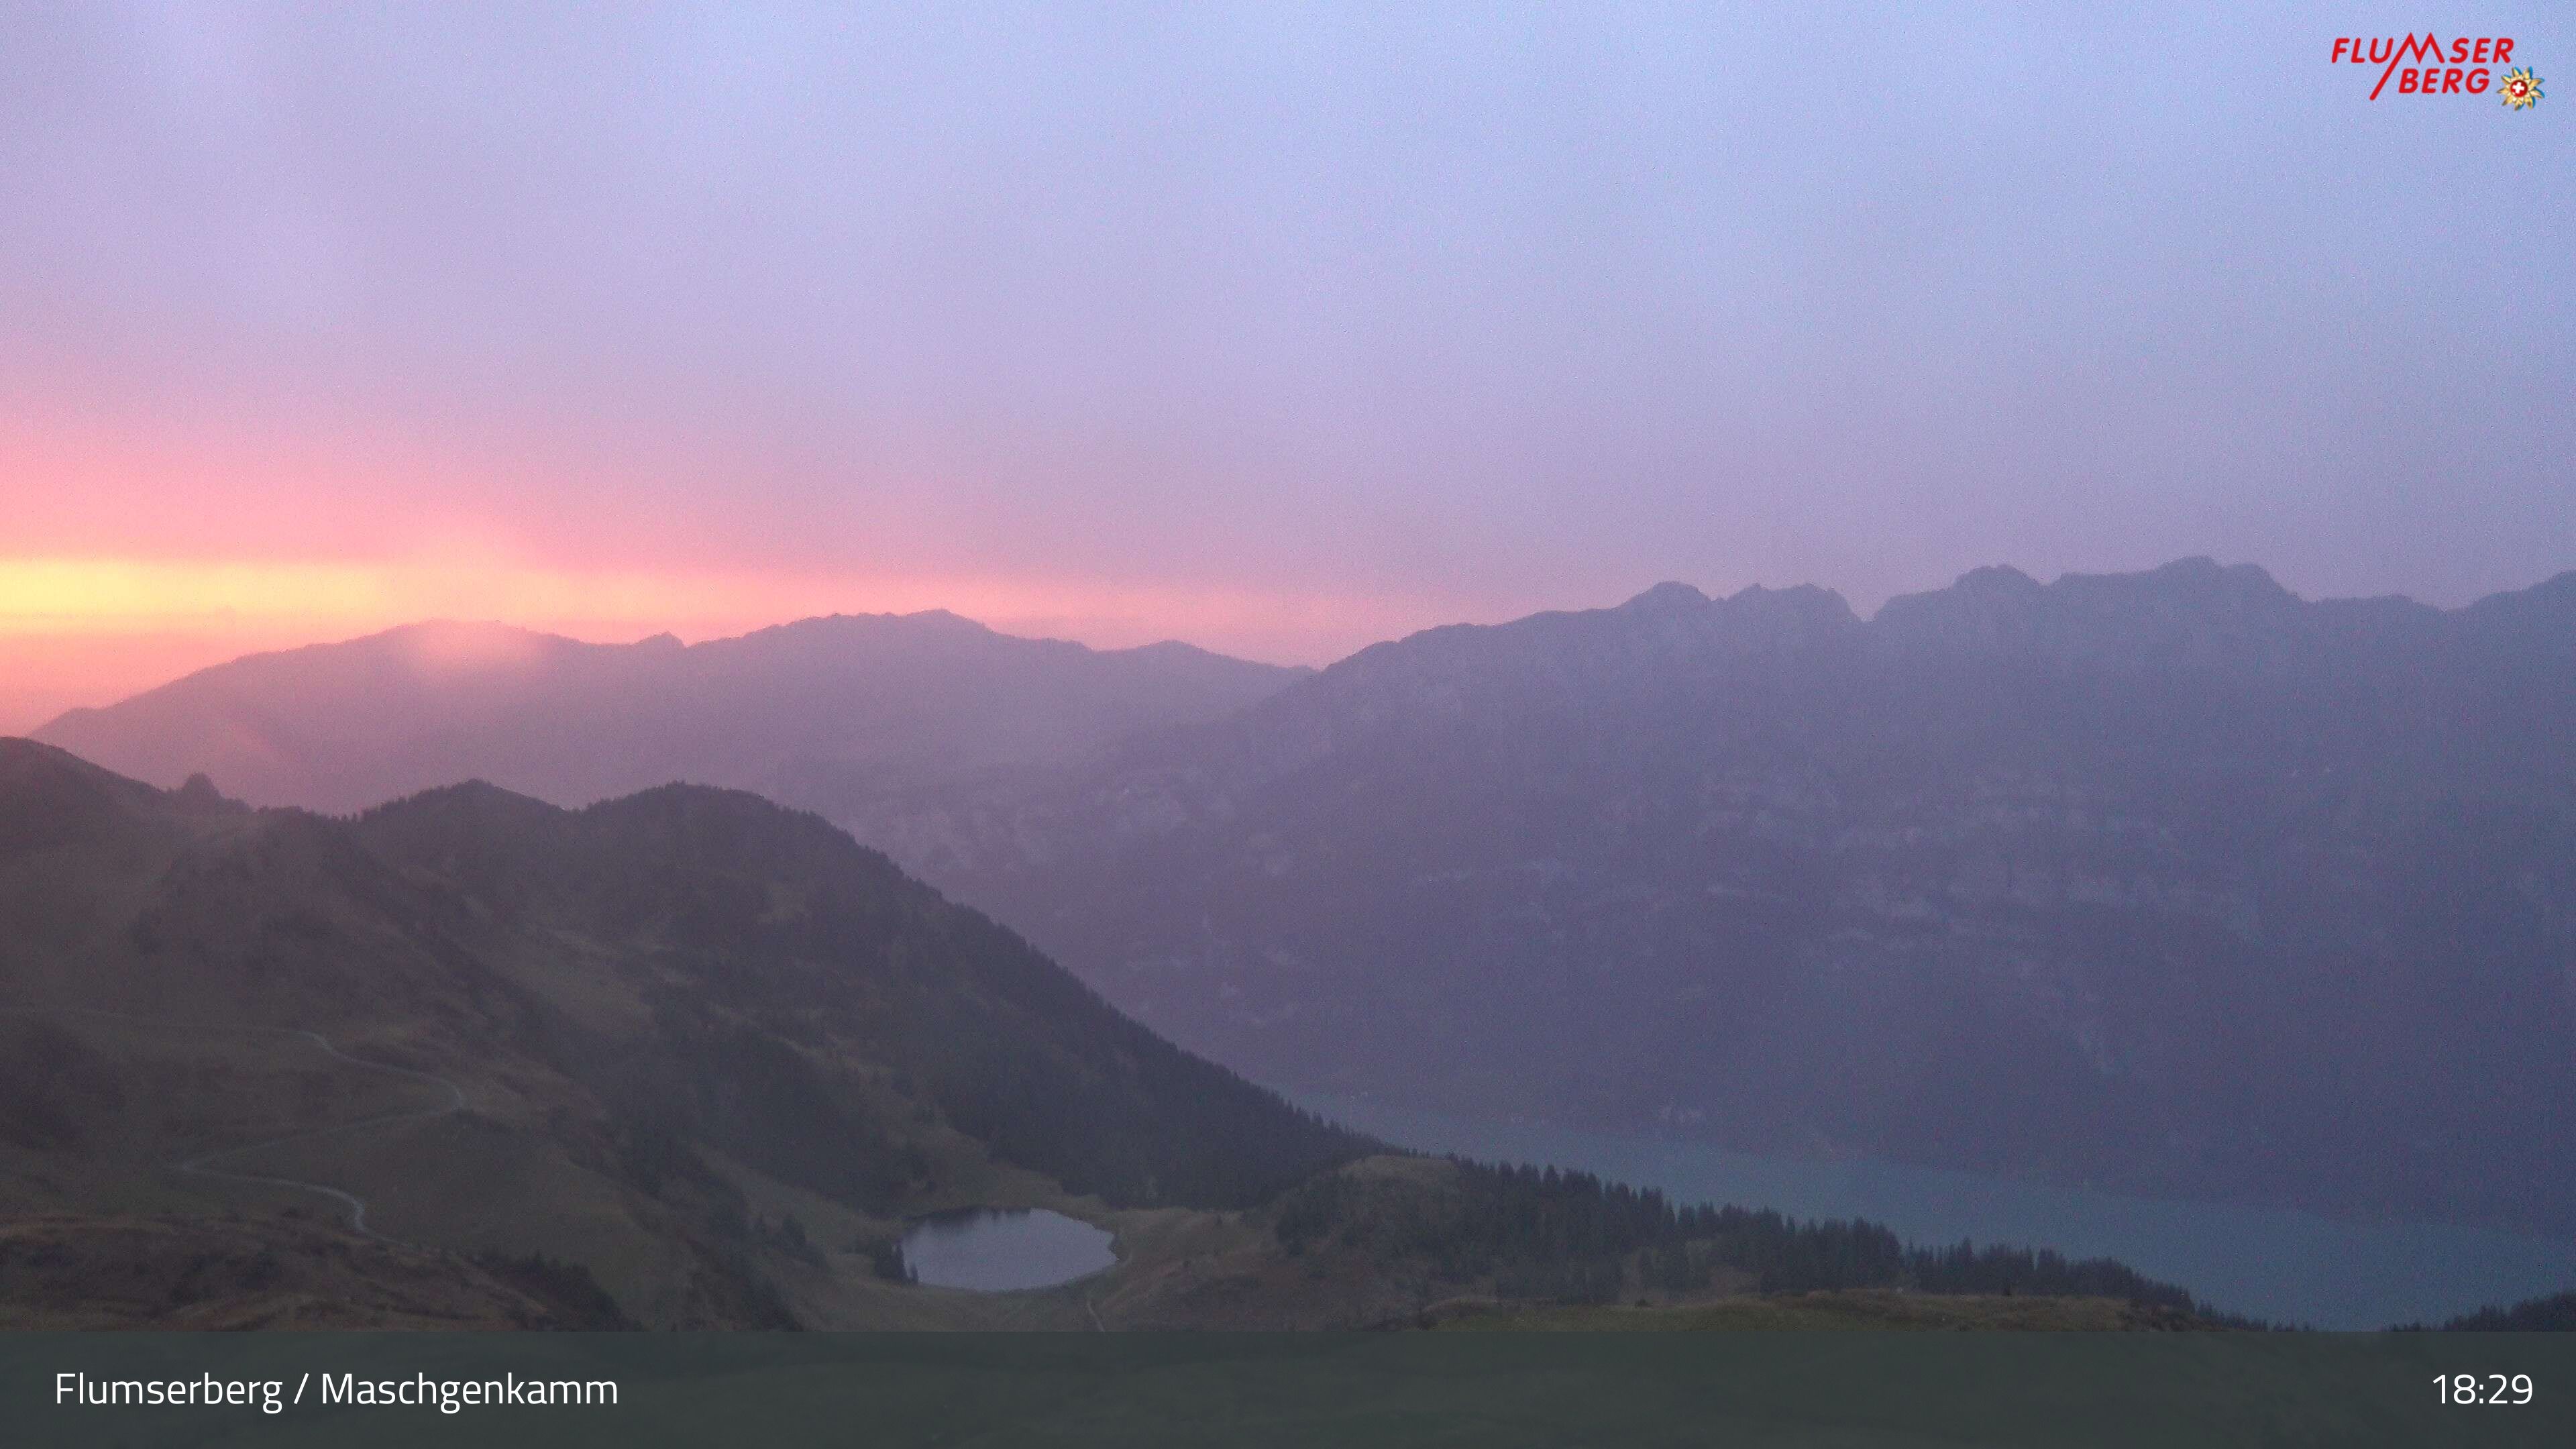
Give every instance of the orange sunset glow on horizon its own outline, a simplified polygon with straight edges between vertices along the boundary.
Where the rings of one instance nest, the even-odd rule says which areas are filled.
[[[1919,36],[1847,34],[1798,12],[1575,18],[1598,72],[1534,31],[1499,46],[1459,16],[1372,39],[1377,25],[1121,23],[1105,42],[1045,6],[983,28],[838,14],[564,8],[548,23],[479,8],[41,7],[0,18],[0,591],[0,730],[239,656],[440,618],[495,621],[597,641],[719,637],[819,614],[947,609],[1005,631],[1118,647],[1171,638],[1256,660],[1318,664],[1421,627],[1615,603],[1657,583],[1831,587],[1859,611],[2000,562],[2040,576],[2133,570],[2203,553],[2257,561],[2306,597],[2406,596],[2448,608],[2555,575],[2576,560],[2566,389],[2576,331],[2544,301],[2563,289],[2563,131],[2424,109],[2360,162],[2355,131],[2258,76],[2104,94],[2090,65],[2039,68],[2009,106],[1976,86],[1881,94],[1822,127],[1795,68],[1709,83],[1708,57],[1862,47],[1844,62],[1876,75],[1919,65]],[[2169,51],[2166,20],[2077,27],[2120,61]],[[2028,25],[1970,19],[1958,56],[2032,44]],[[2283,21],[2275,43],[2220,48],[2258,71],[2308,42]],[[2516,228],[2461,229],[2510,193],[2538,197]]]
[[[623,642],[667,631],[693,642],[830,613],[905,613],[944,608],[1008,633],[1065,638],[1107,649],[1177,639],[1249,658],[1311,665],[1445,617],[1453,602],[1278,595],[976,577],[844,576],[565,568],[494,560],[342,562],[0,557],[0,733],[24,732],[69,707],[103,704],[242,654],[341,640],[409,623],[442,619],[500,622],[595,642]]]

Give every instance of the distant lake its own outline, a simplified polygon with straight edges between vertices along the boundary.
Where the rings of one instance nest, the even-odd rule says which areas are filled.
[[[1110,1232],[1058,1213],[1040,1209],[971,1209],[922,1219],[907,1232],[900,1244],[904,1260],[922,1284],[985,1291],[1007,1291],[1050,1287],[1103,1270],[1116,1263]]]
[[[2576,1243],[2439,1225],[2346,1223],[2303,1211],[2136,1198],[2047,1184],[1867,1160],[1826,1162],[1752,1156],[1689,1142],[1453,1117],[1316,1094],[1294,1094],[1299,1105],[1400,1146],[1485,1160],[1550,1164],[1661,1190],[1680,1203],[1731,1203],[1809,1218],[1868,1218],[1920,1243],[1990,1242],[2055,1248],[2071,1257],[2113,1257],[2154,1278],[2180,1284],[2219,1308],[2330,1329],[2376,1328],[2407,1321],[2437,1322],[2458,1313],[2576,1288]]]

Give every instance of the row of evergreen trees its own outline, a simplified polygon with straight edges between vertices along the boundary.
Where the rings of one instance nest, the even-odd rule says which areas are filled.
[[[2522,1301],[2507,1307],[2488,1306],[2473,1313],[2454,1317],[2440,1326],[2447,1331],[2485,1332],[2576,1332],[2576,1290]],[[2406,1331],[2421,1331],[2423,1324],[2403,1325]]]
[[[1439,1277],[1455,1280],[1491,1279],[1502,1297],[1599,1304],[1619,1296],[1628,1282],[1676,1293],[1706,1289],[1720,1269],[1748,1278],[1764,1293],[1901,1287],[1929,1293],[2095,1296],[2186,1312],[2241,1326],[2260,1326],[2197,1303],[2187,1291],[2108,1259],[2071,1260],[2053,1251],[1966,1242],[1936,1248],[1908,1244],[1887,1227],[1864,1220],[1799,1220],[1771,1210],[1672,1203],[1659,1190],[1606,1182],[1590,1173],[1455,1160],[1452,1183],[1436,1189],[1408,1177],[1325,1174],[1284,1195],[1275,1210],[1274,1229],[1293,1254],[1336,1242],[1380,1256],[1424,1259]]]

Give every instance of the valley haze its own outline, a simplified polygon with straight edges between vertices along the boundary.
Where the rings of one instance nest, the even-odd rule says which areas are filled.
[[[2448,611],[2396,599],[2301,601],[2256,567],[2190,559],[2144,573],[2035,579],[1995,566],[1859,618],[1830,590],[1753,588],[1721,600],[1666,583],[1617,607],[1426,631],[1309,672],[1246,664],[1175,644],[1121,652],[1006,637],[946,613],[819,619],[707,644],[588,645],[492,625],[432,625],[239,661],[47,726],[38,737],[165,787],[200,774],[253,802],[334,811],[474,777],[571,806],[679,779],[749,788],[825,815],[956,897],[996,913],[1141,1022],[1265,1082],[1428,1110],[1676,1134],[1783,1155],[1861,1155],[2135,1191],[2564,1235],[2576,1141],[2552,1104],[2576,1092],[2576,806],[2564,742],[2576,736],[2576,573]]]

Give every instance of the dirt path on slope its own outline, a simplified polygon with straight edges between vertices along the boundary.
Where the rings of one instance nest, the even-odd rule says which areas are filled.
[[[353,1121],[205,1152],[168,1163],[169,1170],[185,1175],[310,1192],[330,1199],[348,1211],[350,1229],[367,1238],[403,1246],[417,1246],[375,1231],[367,1222],[368,1200],[341,1188],[301,1179],[231,1171],[212,1164],[281,1146],[448,1116],[463,1109],[466,1097],[458,1084],[442,1076],[353,1057],[316,1032],[290,1028],[250,1027],[204,1027],[197,1024],[95,1009],[70,1008],[14,1010],[9,1015],[84,1015],[180,1031],[228,1031],[255,1035],[292,1037],[311,1044],[332,1058],[361,1069],[434,1085],[442,1091],[446,1100],[433,1107],[383,1113]]]
[[[170,1164],[176,1172],[210,1178],[304,1190],[328,1197],[348,1208],[351,1230],[363,1236],[386,1242],[400,1242],[374,1230],[367,1222],[368,1201],[343,1189],[304,1180],[229,1171],[210,1165],[223,1159],[242,1156],[275,1147],[410,1122],[431,1120],[461,1111],[466,1103],[461,1087],[445,1077],[349,1056],[317,1033],[296,1029],[238,1028],[249,1031],[278,1031],[308,1041],[336,1060],[364,1069],[427,1083],[443,1089],[447,1100],[434,1107],[385,1113],[355,1121],[206,1153]]]

